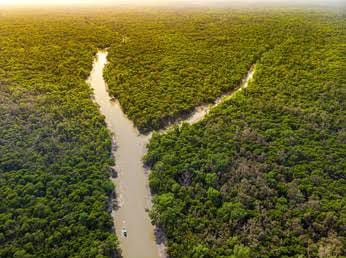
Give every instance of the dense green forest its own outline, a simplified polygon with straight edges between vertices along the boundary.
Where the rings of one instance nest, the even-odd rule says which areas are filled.
[[[52,13],[35,15],[25,14],[0,15],[0,201],[0,257],[36,258],[43,257],[110,257],[114,251],[117,243],[112,228],[113,224],[109,209],[109,197],[113,187],[109,179],[108,165],[112,164],[111,154],[111,139],[101,115],[90,97],[91,91],[85,80],[88,76],[92,67],[92,62],[98,47],[104,47],[110,43],[109,35],[99,26],[90,22],[84,16],[56,14]]]
[[[151,167],[150,186],[155,197],[151,216],[154,223],[162,228],[167,236],[168,253],[172,257],[345,257],[345,162],[346,158],[345,109],[345,74],[342,66],[345,61],[345,18],[334,13],[296,10],[111,10],[96,10],[16,11],[0,11],[0,257],[110,257],[116,253],[117,241],[109,208],[109,199],[113,189],[109,176],[109,166],[114,162],[111,156],[111,137],[92,97],[92,91],[85,81],[90,72],[97,48],[109,48],[109,62],[104,73],[110,93],[119,100],[125,112],[143,133],[160,128],[180,117],[187,116],[197,105],[213,102],[216,97],[235,88],[252,65],[256,64],[255,78],[248,88],[217,108],[197,125],[177,127],[164,134],[154,134],[145,163]]]
[[[303,15],[287,16],[284,36],[256,60],[256,71],[254,79],[248,88],[218,107],[203,121],[192,126],[177,127],[164,134],[154,134],[149,146],[149,151],[145,159],[147,164],[151,166],[150,186],[155,196],[151,215],[153,222],[165,230],[168,240],[168,254],[173,257],[345,257],[346,191],[345,173],[346,169],[346,121],[345,102],[346,96],[344,64],[345,60],[345,19],[334,15],[307,13]]]
[[[119,30],[121,36],[115,46],[111,48],[109,57],[110,63],[106,71],[106,78],[111,94],[120,101],[122,107],[129,117],[141,131],[145,132],[161,128],[168,123],[187,115],[198,105],[212,102],[223,93],[234,89],[261,55],[280,41],[286,32],[285,26],[295,26],[295,21],[287,22],[287,18],[281,13],[254,12],[222,11],[199,12],[191,10],[176,14],[175,12],[149,13],[145,16],[133,15],[127,17],[126,22]]]

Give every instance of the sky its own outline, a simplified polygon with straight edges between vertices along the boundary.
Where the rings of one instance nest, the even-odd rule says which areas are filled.
[[[95,5],[115,5],[113,6],[122,5],[146,5],[150,6],[171,5],[194,5],[198,6],[219,5],[229,5],[242,3],[243,4],[249,4],[253,3],[257,4],[261,3],[278,4],[285,3],[296,4],[329,5],[341,5],[343,0],[0,0],[0,6],[8,5],[27,6],[36,6],[59,5],[80,5],[84,6]]]

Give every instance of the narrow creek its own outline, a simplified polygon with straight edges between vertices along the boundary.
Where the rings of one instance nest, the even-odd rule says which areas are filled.
[[[109,129],[113,134],[115,139],[116,147],[113,152],[116,162],[115,170],[117,173],[117,177],[111,179],[116,186],[117,207],[111,211],[114,221],[116,234],[120,242],[120,246],[123,258],[160,258],[165,257],[165,245],[156,240],[155,233],[155,227],[151,224],[147,210],[151,208],[151,197],[148,182],[148,171],[143,167],[142,158],[147,151],[146,146],[150,139],[151,135],[142,135],[134,126],[132,121],[124,114],[118,101],[112,100],[108,93],[106,84],[103,77],[103,71],[107,61],[108,52],[104,51],[99,51],[96,56],[90,76],[87,82],[93,88],[95,101],[99,105],[100,111],[105,117],[105,120]],[[195,123],[203,119],[210,109],[221,103],[238,91],[247,86],[253,75],[254,69],[252,68],[244,79],[240,87],[236,90],[218,99],[214,105],[206,105],[196,108],[196,111],[187,119],[181,122]],[[124,226],[127,230],[128,234],[125,238],[121,232]]]

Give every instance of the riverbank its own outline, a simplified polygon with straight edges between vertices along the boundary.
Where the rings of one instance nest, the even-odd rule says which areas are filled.
[[[149,142],[151,137],[151,133],[147,135],[141,134],[134,125],[132,121],[127,118],[117,100],[112,100],[103,77],[103,71],[107,61],[108,52],[104,51],[99,51],[94,62],[92,71],[88,82],[94,91],[94,97],[100,108],[100,112],[104,115],[108,128],[114,136],[115,146],[113,152],[116,162],[114,169],[116,176],[110,177],[116,188],[116,205],[112,205],[112,214],[114,222],[116,234],[119,240],[122,254],[124,258],[161,258],[165,257],[165,250],[164,239],[161,232],[152,225],[148,213],[151,207],[151,195],[148,183],[148,171],[143,164],[142,159],[147,152],[146,146]],[[160,132],[164,132],[173,125],[185,122],[192,124],[202,120],[209,112],[213,108],[227,100],[237,92],[246,87],[254,74],[254,68],[253,66],[237,89],[217,99],[213,105],[204,105],[196,108],[195,111],[183,119],[176,121]],[[127,229],[128,234],[125,238],[122,233],[123,228]]]

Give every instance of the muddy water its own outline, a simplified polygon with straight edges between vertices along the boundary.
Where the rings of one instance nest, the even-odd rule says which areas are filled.
[[[120,242],[120,247],[124,258],[154,258],[165,257],[165,248],[163,243],[157,243],[154,232],[155,228],[150,222],[147,211],[151,206],[151,198],[148,183],[148,177],[146,169],[143,168],[142,158],[146,152],[146,144],[149,142],[151,135],[147,136],[140,134],[123,112],[118,102],[111,99],[108,93],[106,84],[103,78],[103,71],[104,67],[107,62],[107,52],[103,51],[99,51],[93,65],[93,69],[89,78],[88,82],[94,90],[94,94],[95,100],[98,104],[101,112],[104,116],[108,127],[114,135],[116,146],[114,153],[116,164],[115,169],[117,173],[117,178],[111,178],[116,187],[117,201],[117,208],[112,210],[112,214],[114,221],[116,234]],[[211,109],[233,96],[237,92],[246,87],[254,74],[254,69],[252,68],[237,89],[230,93],[224,95],[216,100],[214,104],[197,107],[190,117],[185,120],[179,122],[185,122],[192,124],[202,120]],[[121,231],[124,226],[127,230],[128,236],[124,237]]]
[[[255,66],[252,66],[245,77],[243,79],[240,85],[236,89],[231,91],[231,92],[226,93],[220,97],[215,100],[214,104],[204,105],[197,107],[193,113],[186,120],[182,121],[187,123],[192,124],[196,123],[201,120],[208,114],[210,110],[217,106],[221,104],[232,97],[237,93],[248,87],[249,82],[252,80],[255,70]]]
[[[118,177],[113,180],[116,186],[118,208],[112,212],[117,236],[120,242],[123,258],[150,258],[163,257],[162,253],[162,247],[156,244],[154,233],[154,228],[151,224],[147,211],[151,204],[148,184],[147,173],[143,167],[142,158],[145,154],[149,136],[141,135],[133,125],[133,123],[126,117],[117,101],[112,101],[107,91],[107,87],[103,78],[103,70],[107,60],[107,52],[98,52],[90,77],[88,81],[91,86],[94,90],[94,97],[100,108],[101,113],[105,116],[106,123],[115,138],[116,147],[114,154],[116,162],[116,170]],[[122,236],[121,231],[124,226],[128,232],[128,237]]]

